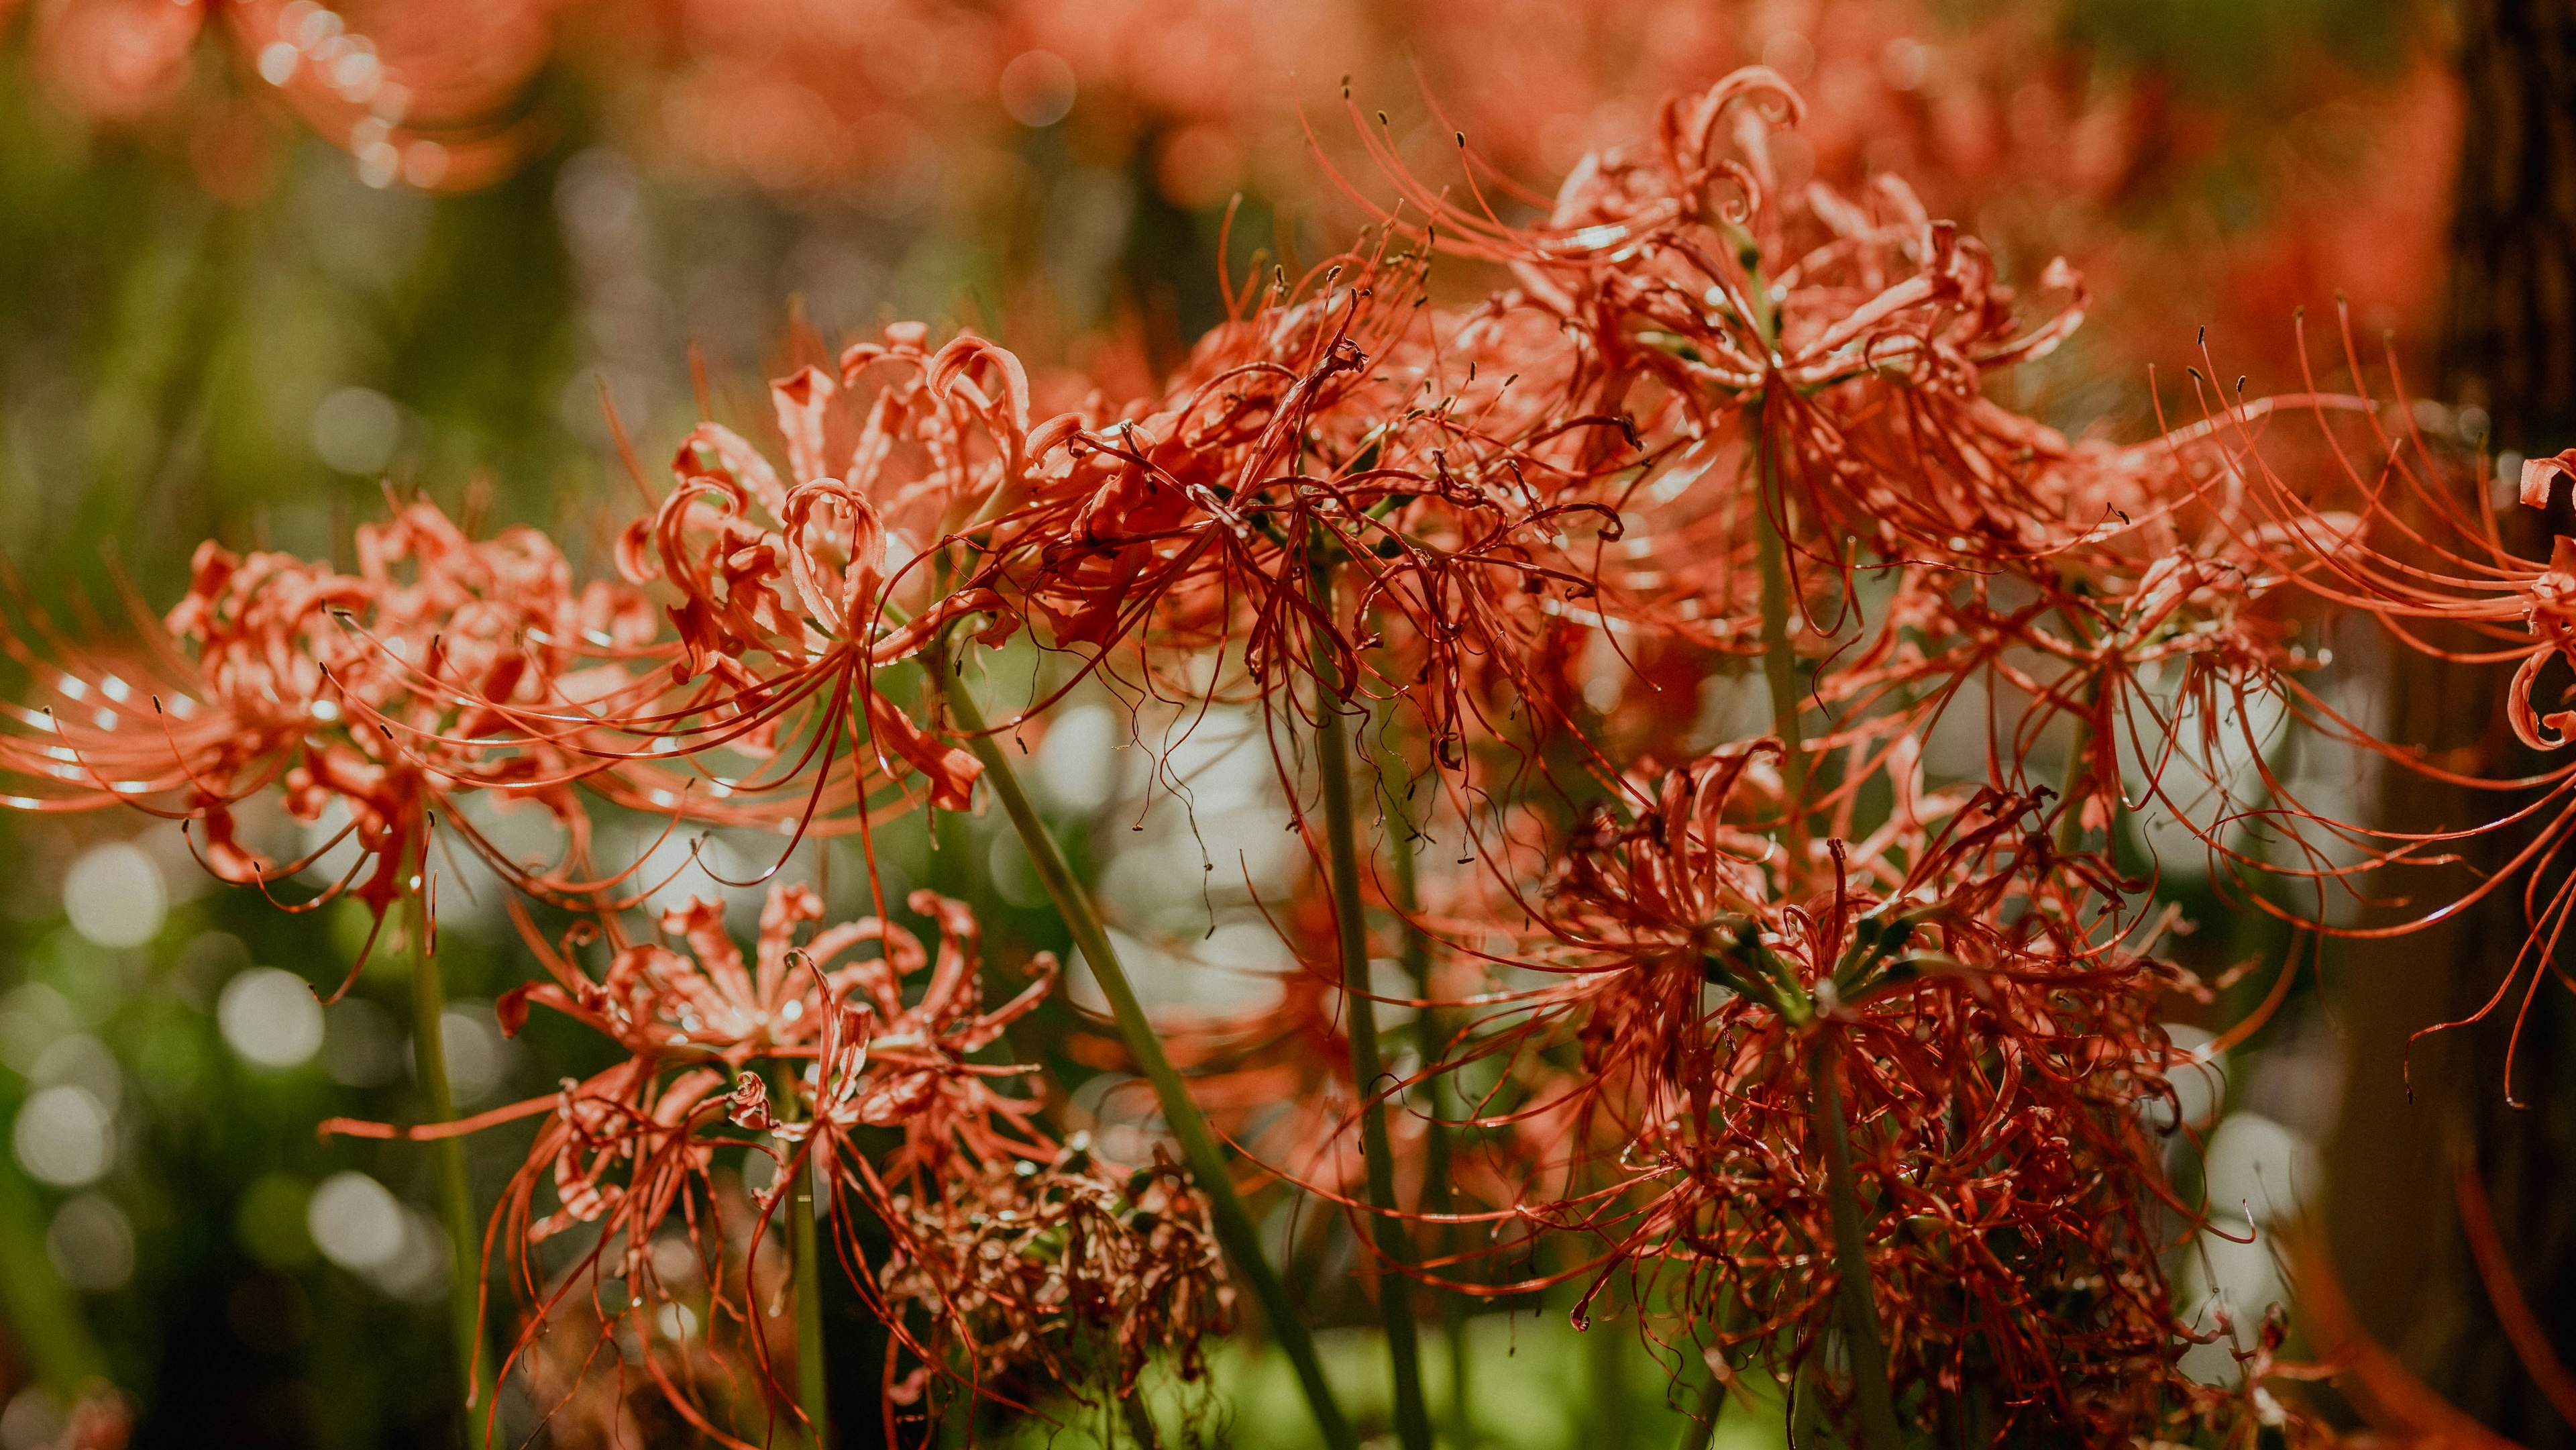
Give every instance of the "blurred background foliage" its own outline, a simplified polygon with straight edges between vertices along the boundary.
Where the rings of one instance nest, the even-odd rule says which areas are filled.
[[[582,572],[599,573],[627,497],[602,401],[654,460],[696,416],[694,355],[719,419],[754,426],[795,316],[833,341],[899,317],[995,332],[1035,362],[1142,377],[1215,319],[1226,197],[1243,189],[1230,258],[1325,255],[1356,222],[1295,124],[1302,103],[1328,156],[1350,162],[1329,74],[1252,36],[1233,83],[1260,91],[1219,163],[1190,164],[1192,127],[1153,112],[1149,87],[1073,80],[1060,108],[991,90],[947,98],[965,140],[840,185],[748,152],[730,169],[689,151],[675,102],[640,102],[620,76],[615,19],[575,30],[520,100],[544,127],[507,176],[460,195],[372,185],[349,153],[268,116],[209,106],[124,128],[85,123],[39,64],[61,0],[0,5],[0,542],[25,601],[78,633],[89,616],[168,607],[201,538],[348,561],[350,529],[411,488],[484,521],[542,524]],[[134,1396],[140,1445],[450,1445],[428,1160],[405,1146],[315,1140],[320,1117],[415,1115],[396,952],[327,1010],[299,985],[336,983],[365,931],[354,907],[302,917],[206,881],[174,829],[135,817],[0,821],[0,1363],[0,1450],[48,1444],[75,1389],[101,1375]],[[2449,11],[2414,0],[1934,0],[1920,7],[1727,0],[1635,8],[1568,0],[1523,18],[1614,38],[1686,21],[1717,63],[1771,62],[1834,107],[1843,24],[1867,40],[1852,75],[1920,126],[1816,158],[1844,176],[1895,165],[1994,244],[2021,282],[2061,250],[2093,269],[2103,308],[2086,340],[2021,381],[2063,425],[2139,432],[2158,384],[2173,399],[2202,323],[2220,354],[2294,386],[2287,318],[2348,288],[2367,330],[2396,329],[2409,357],[2431,348],[2458,109]],[[1665,1444],[1675,1429],[1657,1362],[1634,1341],[1570,1330],[1564,1293],[1474,1313],[1473,1437],[1500,1446]],[[2264,1183],[2314,1180],[2345,1066],[2309,982],[2213,1083],[2210,1113],[2241,1112],[2228,1163]],[[596,1050],[541,1017],[507,1044],[477,1009],[531,969],[492,901],[449,907],[450,1063],[470,1108],[544,1092]],[[1110,747],[1099,730],[1050,729],[1038,776],[1087,868],[1134,877],[1149,925],[1154,877],[1197,879],[1190,838]],[[1007,975],[1032,951],[1067,946],[1011,845],[986,822],[946,816],[935,844],[915,825],[883,843],[893,875],[975,901]],[[1509,111],[1519,73],[1454,40],[1428,5],[1389,5],[1352,23],[1410,155],[1444,136],[1430,108],[1487,85]],[[1249,1447],[1293,1442],[1283,1369],[1241,1350],[1200,1412],[1210,1437]],[[2168,887],[2202,926],[2183,951],[2208,971],[2283,952],[2282,934],[2179,876]],[[1362,1319],[1348,1234],[1312,1211],[1295,1279],[1327,1318]],[[2083,148],[2092,115],[2121,117],[2123,141],[2080,189],[2023,160]],[[1635,130],[1647,113],[1613,47],[1586,122]],[[519,1153],[507,1129],[475,1140],[471,1165],[487,1205]],[[807,849],[841,906],[858,901],[856,860]],[[1730,1414],[1720,1444],[1777,1443],[1777,1414]],[[1098,1414],[1020,1428],[1025,1444],[1085,1443]],[[1347,1329],[1329,1347],[1356,1385],[1384,1362]],[[219,89],[244,61],[199,50],[188,86]],[[2200,1014],[2212,1028],[2250,1007],[2268,971]],[[1020,43],[1007,9],[964,12],[1004,51]],[[763,0],[789,36],[832,4]],[[1180,3],[1122,23],[1229,24]],[[1061,1003],[1050,1049],[1071,1084],[1097,1070],[1065,1055]],[[2258,1262],[2237,1265],[2243,1295],[2283,1292]],[[688,58],[716,29],[656,31]],[[865,1402],[872,1370],[849,1364],[844,1403]],[[516,1441],[538,1429],[522,1399],[504,1405]]]

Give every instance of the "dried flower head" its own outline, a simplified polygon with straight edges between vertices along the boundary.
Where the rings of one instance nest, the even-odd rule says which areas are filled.
[[[1178,1379],[1195,1382],[1206,1372],[1206,1342],[1232,1328],[1232,1299],[1204,1197],[1158,1148],[1155,1161],[1122,1177],[1096,1161],[1079,1138],[1051,1161],[996,1162],[936,1198],[896,1197],[897,1250],[880,1272],[881,1291],[890,1310],[920,1317],[934,1327],[924,1342],[930,1355],[898,1391],[915,1398],[931,1383],[931,1366],[985,1395],[1016,1399],[1091,1383],[1106,1397],[1130,1398],[1151,1361],[1167,1356]]]

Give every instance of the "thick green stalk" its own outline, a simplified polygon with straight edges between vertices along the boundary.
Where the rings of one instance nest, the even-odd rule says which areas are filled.
[[[427,1144],[436,1169],[442,1222],[450,1242],[453,1270],[448,1301],[452,1341],[463,1386],[464,1442],[472,1450],[488,1447],[493,1420],[496,1364],[484,1350],[480,1328],[481,1247],[461,1138],[447,1137]],[[411,948],[416,1070],[429,1100],[429,1121],[445,1124],[456,1117],[444,1053],[443,1016],[446,1001],[431,934],[425,890],[416,888],[406,899],[406,930]]]
[[[1699,1392],[1698,1403],[1692,1418],[1685,1423],[1677,1443],[1676,1450],[1708,1450],[1726,1399],[1726,1385],[1712,1368]]]
[[[2080,696],[2084,712],[2075,717],[2060,789],[2061,813],[2056,829],[2056,845],[2061,852],[2073,852],[2081,846],[2086,833],[2078,794],[2087,784],[2093,741],[2093,713],[2100,703],[2102,682],[2099,672],[2087,675]],[[2084,619],[2071,603],[2060,610],[2071,635],[2080,646],[2090,647],[2092,640]]]
[[[950,714],[983,769],[1043,884],[1109,1003],[1126,1045],[1156,1093],[1167,1122],[1200,1189],[1209,1196],[1214,1231],[1241,1278],[1251,1290],[1273,1338],[1288,1357],[1328,1450],[1356,1450],[1357,1438],[1332,1395],[1307,1328],[1298,1318],[1284,1285],[1261,1250],[1258,1232],[1235,1187],[1218,1141],[1164,1051],[1116,955],[1094,905],[1036,811],[1005,752],[987,733],[982,713],[942,649],[929,657]]]
[[[1825,1144],[1840,1308],[1867,1450],[1899,1450],[1900,1440],[1866,1253],[1866,1244],[1841,1099],[1838,1042],[1829,1025],[1816,1032],[1813,1095],[1818,1127]],[[1759,550],[1764,664],[1774,716],[1774,730],[1785,748],[1783,774],[1790,806],[1784,830],[1794,869],[1803,853],[1808,772],[1802,740],[1796,653],[1788,638],[1793,604],[1784,530],[1787,519],[1774,453],[1768,441],[1762,400],[1749,404],[1745,415],[1760,486]]]
[[[0,1313],[36,1378],[68,1404],[91,1379],[106,1374],[106,1358],[90,1329],[78,1294],[61,1280],[46,1252],[47,1217],[44,1203],[12,1164],[0,1159]]]
[[[1353,801],[1347,704],[1329,638],[1315,648],[1317,739],[1329,873],[1341,955],[1353,1089],[1359,1109],[1370,1226],[1383,1271],[1377,1276],[1379,1307],[1392,1362],[1395,1424],[1403,1450],[1431,1450],[1431,1429],[1421,1381],[1417,1329],[1413,1313],[1409,1247],[1396,1196],[1392,1156],[1378,1083],[1383,1071],[1374,1012],[1364,905],[1359,882],[1357,830]],[[1329,571],[1316,571],[1319,590],[1330,590]]]
[[[785,1201],[793,1268],[793,1287],[797,1321],[797,1395],[814,1447],[831,1445],[822,1296],[821,1261],[813,1197],[813,1166],[810,1158],[795,1168]],[[773,1071],[773,1095],[780,1118],[792,1121],[799,1113],[796,1080],[799,1069],[794,1060],[781,1060]]]
[[[1586,1328],[1587,1388],[1590,1404],[1589,1422],[1577,1436],[1577,1446],[1628,1447],[1633,1443],[1628,1401],[1627,1342],[1617,1326],[1624,1305],[1615,1284],[1604,1287],[1593,1306],[1600,1319]]]
[[[1403,918],[1401,960],[1417,994],[1427,1004],[1432,998],[1430,943],[1416,922],[1419,905],[1415,836],[1419,828],[1394,777],[1380,782],[1387,818],[1395,829],[1391,853],[1391,882],[1396,906]],[[1446,1215],[1453,1211],[1451,1172],[1453,1124],[1465,1116],[1452,1076],[1444,1072],[1429,1079],[1430,1113],[1425,1128],[1423,1209],[1427,1214]],[[1455,1450],[1467,1450],[1477,1439],[1470,1390],[1471,1360],[1466,1341],[1469,1303],[1465,1294],[1452,1291],[1441,1295],[1449,1365],[1449,1437]],[[1447,1015],[1425,1004],[1415,1018],[1417,1051],[1425,1065],[1437,1064],[1448,1049]],[[1451,1223],[1438,1230],[1442,1259],[1455,1260],[1459,1230]]]
[[[1120,1412],[1129,1435],[1137,1450],[1161,1450],[1161,1441],[1140,1387],[1136,1392],[1119,1398]]]
[[[1829,1193],[1841,1316],[1866,1450],[1899,1450],[1901,1442],[1866,1254],[1866,1242],[1841,1095],[1838,1040],[1829,1026],[1818,1033],[1812,1059],[1817,1123],[1826,1148]]]
[[[2090,718],[2079,717],[2075,722],[2060,793],[2061,813],[2057,825],[2055,844],[2060,852],[2073,852],[2082,845],[2085,834],[2082,804],[2076,797],[2085,784],[2091,744]]]
[[[1764,673],[1773,713],[1773,730],[1784,748],[1783,775],[1790,807],[1790,836],[1793,849],[1803,834],[1808,765],[1803,747],[1797,657],[1789,636],[1793,606],[1786,545],[1780,529],[1785,522],[1786,501],[1781,495],[1775,460],[1765,432],[1764,407],[1758,400],[1744,411],[1759,480],[1758,543]]]

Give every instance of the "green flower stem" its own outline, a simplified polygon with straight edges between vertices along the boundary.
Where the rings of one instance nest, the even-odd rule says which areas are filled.
[[[1398,785],[1400,770],[1380,781],[1385,814],[1397,830],[1391,845],[1391,881],[1395,905],[1403,917],[1401,960],[1418,996],[1428,1003],[1432,997],[1430,943],[1416,922],[1419,906],[1416,837],[1419,828]],[[1426,1124],[1423,1206],[1426,1213],[1445,1216],[1453,1211],[1451,1172],[1454,1126],[1466,1116],[1452,1076],[1444,1072],[1429,1079],[1430,1113]],[[1452,1291],[1441,1295],[1449,1364],[1449,1438],[1458,1450],[1474,1445],[1477,1437],[1470,1394],[1471,1359],[1466,1341],[1469,1304],[1466,1294]],[[1438,1063],[1448,1048],[1448,1015],[1427,1005],[1418,1010],[1415,1022],[1417,1051],[1425,1065]],[[1444,1224],[1439,1231],[1440,1252],[1445,1261],[1457,1254],[1457,1226]]]
[[[107,1373],[106,1358],[87,1322],[81,1299],[55,1271],[45,1247],[48,1219],[45,1203],[12,1163],[0,1159],[0,1312],[38,1380],[69,1405],[89,1381]]]
[[[1676,1450],[1708,1450],[1727,1397],[1726,1384],[1711,1368],[1699,1391],[1697,1404],[1692,1418],[1685,1423],[1676,1445]]]
[[[1431,1450],[1432,1434],[1422,1387],[1406,1228],[1399,1216],[1384,1100],[1377,1089],[1383,1069],[1374,1011],[1364,902],[1361,894],[1350,760],[1349,711],[1330,639],[1321,638],[1312,654],[1316,681],[1317,744],[1329,874],[1341,956],[1353,1087],[1359,1108],[1370,1226],[1382,1267],[1377,1277],[1379,1308],[1392,1361],[1395,1425],[1403,1450]],[[1329,596],[1330,569],[1316,569],[1318,593]]]
[[[1632,1444],[1627,1358],[1631,1343],[1620,1327],[1626,1302],[1616,1283],[1605,1285],[1593,1301],[1594,1318],[1585,1326],[1586,1388],[1590,1404],[1587,1433],[1594,1443],[1609,1446],[1626,1446]]]
[[[463,1391],[464,1442],[472,1450],[487,1450],[494,1424],[495,1362],[484,1349],[481,1331],[482,1246],[461,1139],[450,1136],[427,1144],[436,1170],[441,1216],[449,1241],[453,1265],[449,1296],[450,1329]],[[457,1118],[444,1055],[443,1016],[446,1000],[432,939],[425,889],[414,889],[405,899],[405,927],[411,951],[416,1072],[429,1100],[429,1121],[443,1123]]]
[[[1784,748],[1782,769],[1789,809],[1789,834],[1793,848],[1804,835],[1808,764],[1803,747],[1797,655],[1788,635],[1793,605],[1786,543],[1781,532],[1786,506],[1765,429],[1765,408],[1758,400],[1746,408],[1745,416],[1759,478],[1759,564],[1764,672],[1772,709],[1773,731]]]
[[[2074,720],[2068,755],[2060,786],[2060,814],[2055,835],[2058,851],[2068,854],[2080,848],[2086,835],[2078,794],[2087,784],[2093,742],[2093,714],[2101,699],[2102,677],[2098,672],[2087,674],[2080,694],[2083,710]],[[2060,611],[2071,635],[2080,646],[2090,647],[2093,642],[2082,617],[2071,604]]]
[[[1899,1450],[1900,1440],[1866,1253],[1866,1243],[1841,1096],[1838,1037],[1829,1025],[1815,1035],[1813,1096],[1818,1128],[1825,1145],[1841,1319],[1849,1354],[1866,1450]],[[1783,771],[1789,808],[1784,834],[1795,863],[1803,850],[1809,769],[1803,749],[1796,653],[1788,638],[1793,601],[1784,531],[1787,506],[1767,433],[1764,402],[1757,398],[1744,410],[1759,479],[1759,554],[1765,674],[1773,707],[1774,730],[1785,748]]]
[[[1841,1095],[1838,1036],[1830,1026],[1817,1034],[1812,1060],[1817,1121],[1826,1151],[1838,1294],[1855,1393],[1860,1407],[1864,1450],[1898,1450],[1902,1442],[1891,1391],[1887,1358],[1872,1291],[1865,1235]]]
[[[789,1243],[793,1258],[793,1284],[797,1321],[797,1397],[814,1447],[831,1445],[822,1300],[821,1260],[813,1197],[813,1166],[810,1158],[796,1166],[785,1199]],[[801,1069],[795,1059],[780,1060],[774,1067],[773,1092],[777,1116],[791,1122],[800,1114],[796,1078]]]
[[[1144,1400],[1141,1385],[1136,1392],[1119,1398],[1122,1419],[1136,1450],[1162,1450],[1159,1435]]]
[[[2060,815],[2057,825],[2055,845],[2061,853],[2072,853],[2080,848],[2086,835],[2081,804],[2077,798],[2087,776],[2088,756],[2091,752],[2091,723],[2088,717],[2079,717],[2075,722],[2069,748],[2070,752],[2060,788]]]
[[[942,647],[928,656],[948,711],[978,761],[1029,856],[1031,863],[1107,999],[1129,1050],[1156,1093],[1163,1113],[1199,1188],[1209,1196],[1213,1226],[1239,1277],[1249,1286],[1271,1334],[1291,1362],[1328,1450],[1356,1450],[1357,1438],[1332,1395],[1307,1327],[1299,1320],[1282,1281],[1262,1253],[1257,1228],[1237,1192],[1218,1141],[1164,1051],[1114,951],[1094,905],[1039,816],[1005,753],[989,734],[982,713]]]

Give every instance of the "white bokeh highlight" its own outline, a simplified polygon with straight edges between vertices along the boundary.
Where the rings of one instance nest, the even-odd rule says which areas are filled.
[[[311,443],[317,457],[338,472],[360,475],[377,473],[390,461],[399,442],[403,420],[399,406],[383,394],[364,387],[346,387],[329,394],[316,409],[311,424]]]
[[[217,1003],[217,1018],[223,1037],[235,1053],[257,1066],[274,1070],[290,1069],[310,1060],[323,1045],[325,1030],[323,1010],[308,984],[295,974],[274,968],[254,967],[238,974],[226,984]]]
[[[87,1088],[69,1083],[39,1089],[24,1101],[12,1126],[12,1149],[18,1163],[32,1177],[51,1186],[69,1188],[84,1186],[104,1176],[114,1161],[116,1147],[114,1117],[109,1107]]]
[[[422,1299],[442,1291],[449,1267],[445,1242],[436,1226],[417,1211],[404,1204],[378,1181],[362,1172],[346,1171],[330,1176],[316,1187],[306,1207],[307,1230],[325,1258],[395,1298]]]
[[[2303,1136],[2287,1126],[2259,1114],[2240,1112],[2225,1118],[2210,1139],[2204,1160],[2208,1202],[2213,1213],[2244,1216],[2259,1224],[2276,1225],[2292,1221],[2311,1198],[2321,1174],[2317,1151]]]
[[[64,908],[76,932],[97,945],[113,948],[137,948],[156,938],[165,920],[170,897],[160,867],[149,854],[129,842],[111,842],[90,848],[74,861],[63,883]]]
[[[136,1256],[136,1239],[129,1220],[115,1204],[98,1194],[82,1194],[63,1203],[50,1221],[45,1238],[46,1253],[54,1269],[68,1286],[86,1293],[108,1293],[124,1287],[132,1278]]]

